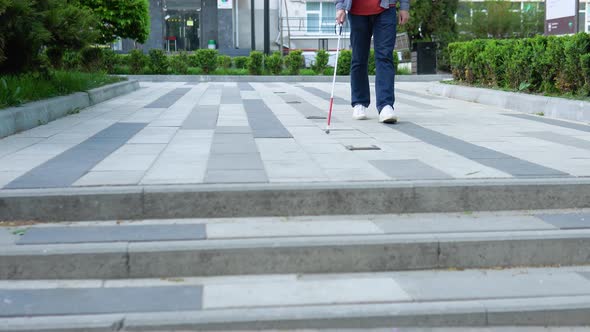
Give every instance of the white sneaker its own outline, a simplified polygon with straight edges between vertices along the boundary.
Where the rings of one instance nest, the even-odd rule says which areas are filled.
[[[384,123],[388,123],[392,124],[396,123],[398,119],[396,114],[394,110],[391,105],[386,105],[381,111],[379,115],[379,122]]]
[[[367,108],[364,106],[360,104],[358,104],[354,106],[353,111],[353,116],[352,114],[353,119],[358,120],[363,120],[367,119],[366,110]]]

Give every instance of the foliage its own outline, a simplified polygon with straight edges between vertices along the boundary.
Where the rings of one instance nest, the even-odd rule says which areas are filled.
[[[192,63],[197,67],[201,68],[204,74],[209,74],[215,71],[218,65],[218,51],[214,49],[199,49],[190,57],[193,58]]]
[[[189,64],[189,57],[187,53],[185,52],[181,52],[176,55],[171,56],[169,60],[171,69],[174,74],[179,74],[184,75],[188,74]]]
[[[149,59],[141,50],[135,49],[130,52],[128,56],[128,63],[130,67],[130,70],[132,74],[141,74],[144,72],[144,68],[148,65]]]
[[[218,56],[218,67],[222,68],[227,69],[231,67],[231,57],[226,55],[222,55]]]
[[[551,93],[555,92],[587,95],[590,63],[590,59],[587,55],[590,51],[590,35],[582,33],[571,36],[553,37],[537,36],[533,38],[502,40],[476,40],[465,42],[453,43],[449,45],[449,50],[452,72],[455,80],[473,84],[478,84],[515,90],[527,90],[532,92]]]
[[[95,47],[89,47],[84,49],[80,53],[81,57],[82,67],[84,71],[91,72],[101,71],[103,68],[103,53],[102,49]]]
[[[264,57],[263,53],[258,51],[252,51],[250,54],[247,66],[248,70],[251,75],[261,75],[263,71],[263,67]]]
[[[38,100],[80,91],[85,91],[122,80],[120,77],[112,77],[102,73],[85,73],[75,72],[55,71],[47,78],[37,73],[29,73],[25,74],[4,76],[0,77],[0,108],[19,105],[26,102]]]
[[[235,68],[238,69],[247,69],[248,61],[249,61],[249,57],[245,56],[238,56],[233,58],[233,63]]]
[[[285,64],[287,68],[287,71],[289,75],[298,75],[301,69],[304,64],[304,58],[301,50],[294,50],[289,52],[285,59]]]
[[[351,64],[352,58],[352,51],[350,50],[341,50],[338,58],[337,71],[337,75],[349,75],[350,73]]]
[[[313,64],[312,63],[312,68],[316,73],[317,74],[323,74],[328,65],[329,59],[329,53],[325,50],[322,49],[317,52],[315,60]]]
[[[169,63],[168,58],[163,50],[159,49],[151,49],[149,52],[149,69],[151,74],[167,74],[168,72]]]
[[[3,59],[0,63],[0,73],[11,74],[23,72],[44,70],[46,55],[41,51],[44,47],[55,50],[58,46],[62,50],[77,50],[94,41],[96,34],[92,28],[96,22],[92,13],[88,10],[75,5],[73,1],[53,0],[38,1],[30,0],[0,0],[0,55]],[[54,61],[59,58],[55,51],[51,55]]]
[[[278,75],[281,73],[283,66],[283,59],[279,51],[275,51],[272,55],[268,56],[265,57],[264,63],[267,70],[273,75]]]
[[[100,22],[98,26],[101,35],[100,42],[105,43],[113,42],[117,38],[126,38],[133,39],[140,43],[144,43],[149,35],[150,27],[149,0],[79,0],[82,6],[90,8]]]

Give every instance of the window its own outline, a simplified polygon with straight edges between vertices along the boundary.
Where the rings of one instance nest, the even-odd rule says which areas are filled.
[[[585,12],[579,12],[578,17],[578,32],[585,32],[584,29],[585,24],[586,16]]]
[[[336,12],[334,3],[330,1],[331,2],[307,2],[306,6],[307,18],[307,32],[312,33],[334,33],[335,29],[335,22]]]

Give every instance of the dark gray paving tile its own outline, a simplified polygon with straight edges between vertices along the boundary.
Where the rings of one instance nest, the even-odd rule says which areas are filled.
[[[490,149],[473,144],[467,142],[420,126],[409,122],[400,122],[395,125],[385,125],[392,129],[396,130],[432,145],[452,152],[482,164],[499,170],[517,177],[540,176],[570,176],[567,173],[530,162]]]
[[[240,90],[235,88],[236,87],[230,87],[224,86],[222,90],[221,103],[222,104],[241,104],[242,102],[241,93],[240,95]]]
[[[562,229],[585,229],[590,228],[590,213],[569,213],[565,214],[540,214],[535,216],[546,222]]]
[[[542,117],[534,115],[520,114],[503,114],[503,115],[527,120],[534,121],[556,126],[587,132],[590,132],[590,126],[582,124],[574,123],[569,122],[565,121]]]
[[[202,306],[202,286],[171,286],[169,287],[102,288],[44,289],[30,289],[0,290],[0,317],[43,316],[73,315],[119,313],[132,312],[162,312],[200,310]]]
[[[238,85],[239,90],[242,91],[255,91],[255,90],[249,83],[245,82],[239,82]]]
[[[451,176],[418,160],[413,159],[411,160],[382,160],[370,161],[371,164],[387,175],[395,179],[401,179],[405,180],[416,179],[452,179]]]
[[[205,183],[263,183],[268,182],[268,178],[264,170],[253,170],[241,169],[239,170],[208,170],[205,177]]]
[[[253,133],[254,138],[292,138],[292,136],[286,128],[282,124],[267,105],[265,104],[263,100],[244,100],[243,102],[248,118],[249,123]]]
[[[527,132],[521,133],[527,136],[551,142],[574,147],[586,150],[590,150],[590,141],[585,140],[556,133],[545,131],[540,132]]]
[[[145,106],[144,108],[168,108],[174,104],[179,99],[191,90],[191,88],[176,88],[153,102]]]
[[[330,93],[326,92],[326,91],[313,87],[299,87],[302,89],[323,99],[329,101],[330,99]],[[334,97],[334,104],[343,105],[350,105],[350,101],[348,101],[340,97]]]
[[[396,88],[395,91],[397,93],[408,95],[425,99],[434,100],[445,100],[446,98],[441,97],[429,94],[420,93],[408,90],[407,90]]]
[[[247,154],[258,153],[257,145],[253,144],[247,144],[225,143],[219,144],[212,144],[210,152],[211,155],[216,154]]]
[[[253,169],[264,170],[264,165],[258,153],[254,153],[250,154],[211,154],[209,160],[207,170],[226,170]]]
[[[45,188],[67,187],[71,185],[101,161],[123,145],[147,125],[143,123],[117,123],[105,129],[83,142],[42,164],[26,173],[5,186],[6,189]]]
[[[105,226],[69,227],[52,227],[30,228],[16,243],[20,245],[43,244],[77,243],[100,242],[137,242],[160,241],[187,240],[198,240],[206,238],[205,225],[198,224],[196,225],[169,225]]]
[[[244,134],[240,133],[232,134],[218,134],[217,131],[213,137],[212,144],[224,144],[228,143],[247,144],[255,144],[254,138],[251,133]]]
[[[218,106],[210,105],[197,105],[193,110],[189,116],[184,120],[182,127],[184,129],[191,129],[200,130],[215,129],[217,124],[219,113]]]
[[[440,107],[431,105],[431,104],[422,103],[414,100],[401,97],[397,96],[396,98],[396,102],[399,102],[412,107],[422,109],[443,109]]]
[[[486,166],[501,170],[514,176],[519,177],[541,177],[545,176],[556,177],[568,176],[568,174],[557,170],[533,163],[521,159],[515,158],[489,159],[491,158],[482,159],[472,158],[471,159]]]
[[[200,82],[189,82],[185,83],[185,85],[196,86],[200,84]]]

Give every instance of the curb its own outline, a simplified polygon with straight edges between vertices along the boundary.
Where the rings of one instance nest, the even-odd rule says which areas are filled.
[[[441,269],[504,268],[523,266],[581,265],[590,263],[590,257],[585,249],[590,246],[590,230],[548,230],[544,231],[518,231],[467,233],[461,234],[357,235],[314,237],[236,239],[218,240],[100,243],[3,246],[0,255],[0,279],[11,280],[59,279],[93,279],[195,277],[268,274],[315,273],[354,273]]]
[[[128,81],[113,84],[83,92],[79,92],[64,96],[56,97],[29,103],[19,106],[0,110],[0,138],[37,127],[66,116],[71,113],[139,89],[139,81]]]
[[[409,181],[370,183],[328,183],[225,185],[187,185],[75,188],[20,190],[0,190],[0,220],[78,221],[95,220],[191,218],[287,216],[350,214],[374,214],[438,212],[487,211],[508,210],[590,208],[590,179],[570,178],[555,179],[475,180]]]
[[[292,82],[296,83],[307,82],[332,82],[333,76],[278,76],[226,75],[121,75],[125,77],[143,82],[281,82],[288,83]],[[452,75],[442,74],[435,75],[396,75],[396,82],[434,82],[452,78]],[[350,82],[350,76],[337,76],[336,82]],[[369,76],[370,83],[375,81],[375,76]]]
[[[426,90],[430,93],[436,95],[503,108],[525,113],[532,114],[542,113],[548,117],[584,122],[590,122],[590,102],[575,100],[568,100],[563,98],[532,95],[521,93],[501,91],[490,89],[452,85],[436,82]]]
[[[124,331],[219,331],[238,330],[243,331],[313,329],[345,329],[356,328],[368,331],[374,328],[387,328],[394,331],[399,327],[464,327],[505,326],[585,326],[590,324],[590,296],[585,296],[572,297],[522,298],[513,299],[400,303],[362,304],[281,307],[277,308],[245,308],[174,312],[134,313],[98,315],[16,318],[0,319],[0,331],[21,332],[75,332],[88,331],[101,332]]]

